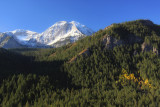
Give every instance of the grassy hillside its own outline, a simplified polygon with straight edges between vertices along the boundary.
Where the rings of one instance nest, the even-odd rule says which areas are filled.
[[[155,24],[148,20],[137,20],[135,21],[127,22],[119,24],[114,24],[104,29],[97,32],[93,35],[76,42],[59,48],[49,49],[20,49],[0,50],[0,57],[3,57],[0,61],[0,66],[3,66],[0,73],[6,76],[1,76],[0,93],[0,98],[1,106],[51,106],[122,106],[160,106],[160,89],[159,85],[160,75],[160,59],[159,55],[160,39],[160,26]]]

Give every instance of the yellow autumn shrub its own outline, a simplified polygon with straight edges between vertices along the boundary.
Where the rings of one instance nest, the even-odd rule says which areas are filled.
[[[145,81],[142,77],[135,77],[135,75],[133,73],[129,74],[128,73],[125,69],[122,69],[122,75],[119,76],[119,80],[115,82],[118,83],[119,83],[123,86],[127,85],[128,83],[128,82],[132,81],[138,84],[141,88],[142,90],[145,86],[146,87],[152,88],[152,86],[149,82],[147,78]],[[138,72],[139,74],[139,71]]]

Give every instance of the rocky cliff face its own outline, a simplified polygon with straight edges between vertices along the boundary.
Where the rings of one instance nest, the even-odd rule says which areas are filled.
[[[114,37],[109,35],[105,35],[101,41],[101,42],[105,49],[112,49],[116,46],[124,45],[128,44],[141,43],[142,41],[142,39],[133,35],[131,36],[130,37],[128,40],[119,40],[115,38]],[[146,43],[147,42],[143,42],[141,45],[141,48],[142,52],[147,52],[152,51],[152,52],[157,54],[157,56],[160,52],[160,50],[159,50],[151,45]]]
[[[103,46],[108,49],[112,49],[116,46],[124,45],[127,44],[131,44],[138,43],[142,42],[142,39],[141,38],[134,35],[128,35],[128,37],[123,40],[119,40],[114,37],[110,35],[105,35],[101,41]]]
[[[157,54],[158,56],[160,52],[159,53],[160,50],[159,50],[151,45],[146,43],[147,42],[143,42],[143,44],[141,46],[142,52],[147,52],[152,51],[152,52]]]
[[[109,49],[113,49],[115,46],[119,46],[123,44],[124,44],[122,40],[119,40],[115,38],[114,37],[109,35],[105,35],[102,40],[102,44],[103,44],[105,48]]]

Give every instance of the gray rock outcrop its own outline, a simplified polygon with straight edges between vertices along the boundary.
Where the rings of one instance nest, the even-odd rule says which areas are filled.
[[[152,52],[157,54],[158,55],[159,54],[159,50],[151,45],[152,44],[146,44],[148,43],[144,42],[143,43],[141,46],[142,52],[147,52],[152,51]]]
[[[119,40],[113,37],[114,36],[107,35],[103,37],[102,42],[102,44],[106,47],[104,48],[111,49],[112,49],[116,46],[122,45],[123,43],[123,41],[121,40]]]

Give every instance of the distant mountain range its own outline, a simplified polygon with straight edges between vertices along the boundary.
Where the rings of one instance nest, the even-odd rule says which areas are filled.
[[[87,36],[91,35],[95,32],[86,26],[74,21],[70,22],[65,21],[61,21],[54,24],[54,25],[50,27],[45,31],[41,33],[34,32],[27,30],[23,30],[19,29],[12,31],[1,33],[0,34],[0,47],[7,48],[22,48],[26,47],[35,48],[56,47],[59,47],[65,45],[69,43],[72,43]]]

